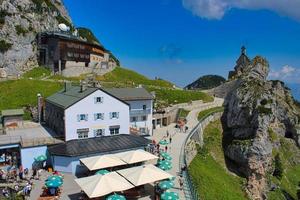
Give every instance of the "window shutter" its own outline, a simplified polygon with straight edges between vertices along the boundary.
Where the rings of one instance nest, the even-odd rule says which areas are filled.
[[[96,105],[97,101],[97,97],[94,97],[94,102]]]
[[[78,113],[77,117],[77,121],[80,122],[80,115]]]
[[[119,118],[119,112],[117,112],[117,118]]]
[[[108,113],[110,114],[110,119],[112,119],[112,112]]]
[[[94,136],[95,138],[96,136],[96,130],[93,130]]]
[[[104,120],[104,113],[101,114],[101,119]]]
[[[88,114],[86,114],[85,122],[86,121],[88,121]]]
[[[97,113],[94,113],[94,119],[96,122],[97,118]]]

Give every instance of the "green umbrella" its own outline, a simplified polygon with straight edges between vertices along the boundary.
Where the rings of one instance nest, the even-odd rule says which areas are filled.
[[[174,176],[172,177],[168,180],[173,181],[177,178]]]
[[[161,199],[164,200],[178,200],[179,199],[179,195],[175,192],[166,191],[166,193],[165,191],[162,195],[161,193]]]
[[[62,178],[63,180],[62,176],[56,175],[52,175],[50,176],[45,180],[48,181],[61,181],[62,182],[63,181]]]
[[[122,195],[114,194],[109,196],[105,199],[108,200],[126,200],[126,198]]]
[[[163,158],[168,161],[172,160],[172,157],[171,156],[167,156]]]
[[[108,170],[102,169],[103,170],[99,170],[94,174],[103,175],[107,174],[110,172]]]
[[[168,145],[169,144],[166,140],[162,140],[158,143],[161,145]]]
[[[174,187],[174,183],[171,181],[163,181],[158,184],[158,185],[160,189],[166,190],[171,188]]]
[[[160,154],[163,158],[164,157],[170,156],[171,155],[165,152],[161,151]]]
[[[170,161],[166,160],[159,160],[158,163],[158,165],[166,164],[167,165],[171,165],[172,163]]]
[[[40,161],[41,162],[47,160],[47,156],[43,155],[41,155],[37,157],[36,156],[35,161]]]
[[[49,180],[51,181],[46,181],[45,186],[48,188],[56,188],[60,187],[63,183],[62,181],[56,180]]]
[[[171,165],[163,164],[162,164],[157,167],[165,171],[168,170],[169,170],[173,167]]]

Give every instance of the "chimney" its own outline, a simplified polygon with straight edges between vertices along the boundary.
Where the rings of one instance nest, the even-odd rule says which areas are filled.
[[[86,82],[83,81],[80,86],[80,92],[84,92],[86,89]]]
[[[65,81],[64,84],[64,92],[68,91],[68,90],[71,86],[71,82],[69,82]]]

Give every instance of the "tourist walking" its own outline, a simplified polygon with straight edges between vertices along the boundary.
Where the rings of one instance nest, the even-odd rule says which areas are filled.
[[[172,142],[172,137],[170,136],[169,141],[170,145]]]
[[[166,144],[165,148],[165,152],[169,151],[168,150],[168,146]]]
[[[184,184],[183,179],[180,175],[179,180],[180,189],[183,190],[183,186]]]
[[[167,137],[169,137],[169,131],[167,129]]]

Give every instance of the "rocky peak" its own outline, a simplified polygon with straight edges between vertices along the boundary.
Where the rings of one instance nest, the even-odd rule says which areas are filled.
[[[58,24],[64,23],[72,27],[72,23],[67,11],[61,0],[0,0],[0,72],[0,76],[16,76],[37,65],[37,57],[36,59],[37,49],[35,40],[37,32],[50,31],[54,31],[58,29]]]
[[[270,127],[278,136],[291,138],[300,145],[299,140],[300,135],[297,128],[299,123],[299,113],[296,108],[290,91],[285,87],[283,82],[277,81],[266,81],[269,71],[269,65],[266,59],[256,56],[247,66],[243,66],[243,70],[238,76],[234,76],[235,80],[235,86],[227,95],[225,99],[225,110],[222,118],[222,122],[224,129],[224,151],[226,156],[233,166],[248,179],[247,191],[251,199],[264,199],[266,191],[268,187],[267,175],[273,171],[272,165],[273,159],[272,152],[276,145],[270,138]]]

